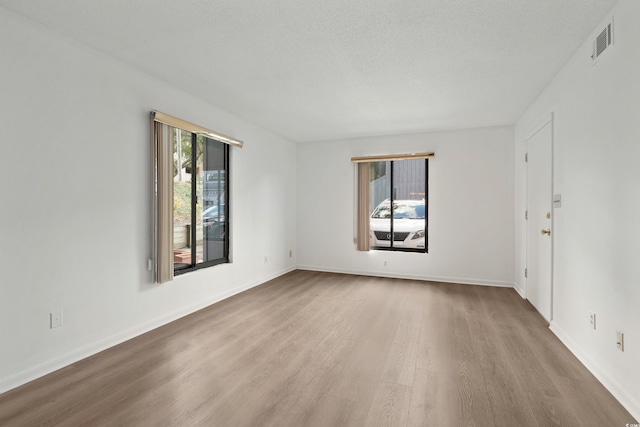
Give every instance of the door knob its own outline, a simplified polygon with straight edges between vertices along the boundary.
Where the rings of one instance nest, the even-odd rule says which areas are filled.
[[[541,231],[541,235],[550,235],[551,233],[550,229],[542,229]]]

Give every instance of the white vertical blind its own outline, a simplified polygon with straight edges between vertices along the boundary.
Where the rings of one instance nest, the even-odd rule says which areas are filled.
[[[370,251],[370,240],[369,236],[370,232],[369,213],[369,192],[370,170],[370,163],[359,163],[357,166],[358,175],[357,216],[357,251]]]
[[[156,157],[156,204],[155,208],[156,238],[157,251],[156,256],[156,282],[161,283],[172,281],[174,268],[173,261],[173,149],[170,126],[154,121],[154,137]]]

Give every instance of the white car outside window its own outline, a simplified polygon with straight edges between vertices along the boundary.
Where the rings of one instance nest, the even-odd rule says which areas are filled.
[[[425,204],[424,200],[394,200],[393,205],[393,248],[420,249],[425,249],[426,222],[425,217]],[[390,200],[386,199],[376,207],[371,215],[370,222],[370,246],[373,248],[387,248],[391,247],[391,218],[392,214]]]

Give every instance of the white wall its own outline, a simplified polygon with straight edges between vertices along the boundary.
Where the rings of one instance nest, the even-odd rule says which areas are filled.
[[[513,128],[501,127],[409,135],[404,135],[302,144],[298,148],[298,263],[300,268],[319,270],[470,283],[513,286],[513,223]],[[349,158],[355,156],[382,154],[394,154],[435,151],[435,158],[429,160],[429,254],[379,251],[357,252],[353,243],[354,229],[354,167]]]
[[[555,117],[554,154],[554,192],[562,194],[562,207],[554,209],[554,307],[551,328],[560,338],[628,409],[636,418],[640,419],[640,228],[640,168],[638,164],[640,157],[640,1],[622,0],[613,11],[615,44],[606,51],[594,66],[590,57],[593,37],[586,41],[542,94],[517,123],[515,156],[518,194],[516,202],[517,262],[518,276],[524,263],[525,240],[524,225],[519,214],[525,205],[524,181],[526,174],[522,160],[526,135],[542,117],[553,112]],[[616,349],[615,330],[624,331],[626,340],[624,353]],[[589,319],[591,310],[597,315],[597,330],[591,329]],[[592,33],[594,38],[604,27],[604,23]],[[519,286],[524,289],[524,278],[518,277]]]
[[[188,94],[42,28],[0,8],[0,139],[1,143],[0,172],[0,392],[48,372],[292,269],[296,259],[287,257],[290,249],[295,251],[296,145],[243,121]],[[153,286],[146,266],[150,251],[150,133],[149,113],[152,108],[245,140],[245,149],[232,149],[231,180],[233,262],[178,277],[174,282]],[[49,312],[60,309],[64,310],[64,327],[49,330]]]

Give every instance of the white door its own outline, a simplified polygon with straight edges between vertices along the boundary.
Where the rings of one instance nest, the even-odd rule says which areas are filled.
[[[526,293],[527,298],[532,304],[549,323],[552,319],[552,241],[553,237],[552,222],[552,153],[553,131],[553,116],[535,130],[527,140],[527,229],[527,270]]]

